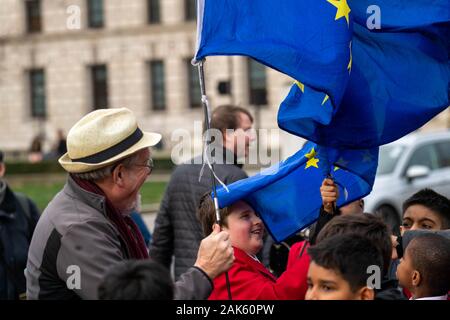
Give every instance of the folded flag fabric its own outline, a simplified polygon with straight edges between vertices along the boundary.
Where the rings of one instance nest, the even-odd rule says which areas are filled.
[[[321,202],[319,188],[324,178],[331,173],[341,190],[338,206],[363,197],[371,191],[377,167],[378,146],[395,140],[418,128],[448,106],[450,67],[448,58],[449,48],[449,19],[450,5],[448,0],[274,0],[199,0],[199,9],[197,61],[209,55],[246,55],[295,79],[289,94],[279,107],[278,120],[280,128],[311,141],[293,156],[261,174],[239,181],[217,191],[220,206],[224,207],[240,199],[248,201],[261,216],[275,240],[280,241],[313,222],[317,217]],[[379,9],[379,28],[368,27],[369,7]]]
[[[448,55],[449,38],[450,2],[446,0],[427,1],[423,0],[348,0],[353,18],[352,58],[348,66],[350,75],[341,104],[336,109],[331,121],[325,123],[321,118],[312,119],[310,115],[316,107],[310,101],[307,88],[294,84],[288,96],[281,104],[278,115],[278,121],[280,128],[319,144],[336,147],[361,148],[370,148],[391,142],[417,129],[448,107],[448,93],[450,74]],[[370,29],[366,26],[368,18],[367,9],[373,6],[379,7],[380,29]],[[321,113],[325,113],[331,107],[325,104]]]
[[[200,60],[207,56],[220,55],[243,55],[248,56],[299,81],[310,92],[321,97],[318,106],[326,96],[330,100],[328,104],[338,106],[342,98],[349,76],[347,66],[350,60],[351,20],[347,3],[334,0],[260,0],[256,1],[244,0],[198,0],[198,35],[196,60]],[[333,108],[327,108],[328,114],[321,113],[324,123],[330,122]]]
[[[322,201],[318,191],[328,167],[328,161],[336,163],[331,172],[331,176],[338,182],[338,186],[341,196],[337,202],[338,206],[361,198],[369,193],[372,187],[378,159],[378,148],[362,150],[341,150],[324,147],[309,142],[295,154],[284,161],[269,168],[256,175],[229,185],[227,190],[223,188],[218,188],[217,193],[220,207],[226,207],[239,200],[243,200],[249,203],[255,211],[259,213],[273,239],[278,242],[294,234],[299,230],[311,224],[317,219]],[[333,155],[333,159],[328,158]]]

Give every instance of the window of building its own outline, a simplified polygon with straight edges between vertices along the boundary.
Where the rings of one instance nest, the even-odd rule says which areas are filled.
[[[88,16],[88,27],[91,28],[102,28],[104,25],[104,15],[103,0],[87,0]]]
[[[248,66],[249,95],[249,103],[252,105],[256,105],[260,106],[263,105],[267,105],[267,98],[266,75],[266,70],[265,66],[255,61],[256,60],[249,59]]]
[[[152,110],[165,110],[166,106],[165,99],[165,80],[164,65],[163,61],[160,60],[150,61],[150,76],[151,94]]]
[[[160,13],[161,15],[160,8],[160,0],[148,0],[147,3],[148,3],[147,7],[148,11],[148,22],[151,24],[156,24],[161,22],[161,20]]]
[[[40,32],[41,30],[41,1],[39,0],[29,0],[25,1],[26,14],[27,28],[27,32],[31,33]]]
[[[44,70],[40,69],[34,69],[29,71],[30,95],[30,99],[31,113],[32,117],[37,118],[46,118],[46,105],[45,82],[45,75]]]
[[[185,0],[185,17],[186,21],[195,21],[196,19],[197,11],[196,0]]]
[[[190,59],[186,59],[186,64],[188,77],[189,99],[191,109],[192,108],[197,108],[201,107],[201,93],[199,81],[198,68],[193,66]]]
[[[93,109],[106,108],[108,107],[108,96],[107,73],[107,69],[105,65],[95,65],[91,67],[92,91],[92,95]]]

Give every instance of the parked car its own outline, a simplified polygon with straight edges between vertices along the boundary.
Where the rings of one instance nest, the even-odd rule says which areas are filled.
[[[379,163],[376,177],[372,192],[365,199],[365,211],[380,215],[392,229],[394,233],[398,234],[402,218],[402,205],[405,200],[418,191],[424,188],[430,188],[446,197],[450,197],[450,131],[436,133],[413,133],[380,148]]]

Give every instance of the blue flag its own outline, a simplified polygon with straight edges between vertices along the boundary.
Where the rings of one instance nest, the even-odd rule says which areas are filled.
[[[256,1],[242,0],[198,0],[198,38],[196,60],[213,55],[246,55],[301,82],[301,86],[305,86],[312,95],[320,97],[319,106],[326,97],[336,106],[340,104],[349,76],[347,66],[350,59],[351,22],[348,6],[341,6],[337,0],[260,0]],[[313,115],[327,124],[331,119],[332,108],[330,102],[325,113],[317,107],[318,115]]]
[[[222,188],[217,190],[220,206],[224,207],[240,199],[248,201],[261,216],[275,240],[280,241],[313,222],[317,217],[321,203],[319,188],[325,176],[331,173],[340,188],[339,206],[363,197],[371,191],[377,166],[378,146],[397,139],[421,126],[448,106],[449,63],[448,58],[449,0],[310,0],[258,0],[209,0],[199,2],[199,32],[197,61],[209,55],[247,55],[294,78],[295,82],[288,96],[279,107],[278,122],[280,128],[311,141],[293,156],[263,173],[229,185],[229,192]],[[369,17],[379,10],[379,17]],[[375,22],[369,27],[370,18]]]
[[[420,127],[448,107],[448,90],[450,71],[448,58],[450,6],[448,0],[429,1],[425,0],[348,0],[353,18],[352,58],[349,66],[350,78],[339,108],[335,108],[332,120],[328,123],[311,119],[310,114],[315,107],[310,102],[310,96],[306,95],[307,89],[302,90],[298,85],[293,85],[289,94],[279,108],[278,121],[280,128],[322,145],[356,148],[367,148],[389,143]],[[366,26],[378,18],[380,23],[378,30],[376,24],[371,30]],[[368,8],[374,12],[372,18],[367,12]]]
[[[338,185],[340,197],[336,205],[340,206],[364,197],[371,191],[378,162],[378,148],[362,150],[340,150],[321,146],[308,142],[301,150],[286,160],[269,168],[258,174],[243,180],[238,181],[229,185],[227,190],[220,187],[217,192],[220,207],[226,207],[239,200],[246,200],[261,217],[275,241],[279,242],[314,222],[317,218],[322,201],[320,196],[319,189],[325,176],[324,173],[328,173],[328,162],[337,163],[332,167],[331,175]]]

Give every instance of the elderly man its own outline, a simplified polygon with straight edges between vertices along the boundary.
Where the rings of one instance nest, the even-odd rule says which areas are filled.
[[[59,159],[59,163],[69,174],[68,180],[62,191],[58,193],[45,210],[37,226],[31,242],[26,272],[28,299],[97,299],[99,283],[110,267],[121,261],[128,259],[147,259],[148,255],[142,236],[129,216],[135,207],[139,190],[152,170],[153,166],[149,148],[159,142],[161,136],[156,133],[142,132],[138,127],[134,116],[130,110],[122,108],[96,110],[82,118],[70,131],[67,138],[68,152]],[[229,268],[234,258],[228,239],[228,234],[220,231],[217,225],[215,231],[202,241],[195,264],[180,279],[175,285],[175,299],[207,299],[212,289],[212,279]]]

